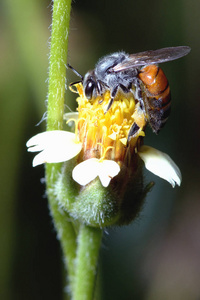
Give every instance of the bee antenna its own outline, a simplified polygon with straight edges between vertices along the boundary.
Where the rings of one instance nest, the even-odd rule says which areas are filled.
[[[71,69],[74,73],[82,79],[83,82],[83,76],[69,64],[67,64],[67,67]]]

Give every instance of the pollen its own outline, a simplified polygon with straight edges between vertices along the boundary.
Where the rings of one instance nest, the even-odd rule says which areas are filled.
[[[89,100],[84,96],[83,87],[81,83],[75,84],[79,96],[77,99],[79,116],[78,123],[78,131],[79,139],[83,146],[82,150],[83,152],[83,160],[91,158],[96,158],[100,159],[102,158],[114,160],[119,163],[124,160],[124,157],[128,148],[134,153],[136,153],[138,144],[141,138],[145,135],[144,131],[146,124],[146,118],[139,104],[139,102],[134,100],[133,96],[121,94],[114,100],[110,108],[108,109],[111,97],[110,96],[110,90],[106,91],[102,97],[98,96],[97,98]],[[133,130],[134,126],[134,123],[137,130]]]

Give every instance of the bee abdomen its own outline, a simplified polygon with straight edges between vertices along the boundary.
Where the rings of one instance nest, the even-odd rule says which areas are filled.
[[[160,129],[164,126],[169,116],[171,108],[171,97],[169,84],[167,79],[162,69],[155,65],[149,65],[142,68],[138,76],[144,85],[145,89],[145,105],[149,118],[149,122],[154,132],[158,133]]]

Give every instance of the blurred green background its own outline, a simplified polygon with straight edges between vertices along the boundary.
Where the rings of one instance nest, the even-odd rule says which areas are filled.
[[[93,68],[97,60],[104,55],[121,49],[129,53],[172,46],[189,45],[193,50],[187,57],[161,65],[169,80],[172,92],[172,114],[165,128],[156,136],[148,128],[145,143],[168,153],[181,168],[183,179],[181,187],[172,189],[170,184],[145,171],[145,181],[155,180],[156,185],[148,196],[143,210],[140,216],[132,225],[121,228],[107,229],[104,235],[100,258],[100,267],[101,277],[99,282],[102,289],[101,295],[103,300],[121,299],[152,300],[168,299],[195,300],[200,299],[200,178],[199,174],[200,164],[199,156],[200,150],[200,98],[199,94],[200,80],[200,20],[199,16],[200,2],[196,0],[133,1],[129,0],[119,1],[109,0],[105,1],[77,0],[72,7],[71,29],[69,40],[69,62],[82,74]],[[25,142],[33,135],[45,129],[45,121],[36,126],[45,115],[48,83],[48,62],[51,16],[51,1],[27,0],[2,0],[0,4],[0,62],[1,66],[0,79],[0,144],[0,299],[38,299],[63,299],[62,259],[60,249],[49,213],[47,201],[45,195],[44,168],[40,166],[33,169],[31,165],[33,155],[26,152]],[[66,98],[71,109],[75,109],[75,95],[67,91]],[[68,83],[77,79],[71,72],[67,71]]]

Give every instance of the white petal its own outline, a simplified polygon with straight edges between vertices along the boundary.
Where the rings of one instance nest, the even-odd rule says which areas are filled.
[[[180,186],[181,182],[181,173],[178,167],[174,162],[167,154],[153,148],[145,145],[141,147],[139,152],[138,153],[141,158],[144,162],[147,169],[156,175],[168,181],[172,186],[174,188],[176,184]]]
[[[104,160],[101,162],[99,162],[100,166],[99,171],[99,175],[98,173],[101,182],[104,187],[107,187],[109,184],[112,178],[116,176],[120,171],[120,167],[119,166],[115,161],[109,160]]]
[[[70,136],[74,136],[74,134],[66,131],[56,130],[54,131],[48,131],[40,133],[34,136],[27,141],[26,145],[27,147],[31,147],[36,145],[40,145],[44,149],[48,144],[51,145],[53,140],[53,143],[58,141],[59,142]]]
[[[72,174],[73,179],[78,183],[83,186],[87,184],[93,180],[98,176],[99,164],[98,159],[94,158],[91,158],[80,163],[73,169]]]
[[[99,176],[101,182],[104,187],[108,186],[112,178],[118,174],[120,170],[120,168],[118,164],[114,161],[110,160],[105,160],[101,161],[101,160],[95,158],[91,158],[78,164],[73,170],[72,175],[73,179],[78,183],[83,186],[87,184],[93,180],[98,176]]]
[[[56,131],[49,131],[38,134],[32,137],[27,143],[28,151],[31,152],[42,151],[36,155],[33,161],[33,167],[43,163],[54,163],[63,162],[68,160],[76,156],[81,150],[82,144],[76,141],[76,137],[74,133],[69,132],[65,131]]]
[[[63,116],[63,119],[68,121],[70,119],[78,120],[79,114],[78,112],[67,112],[69,113],[65,113]]]

